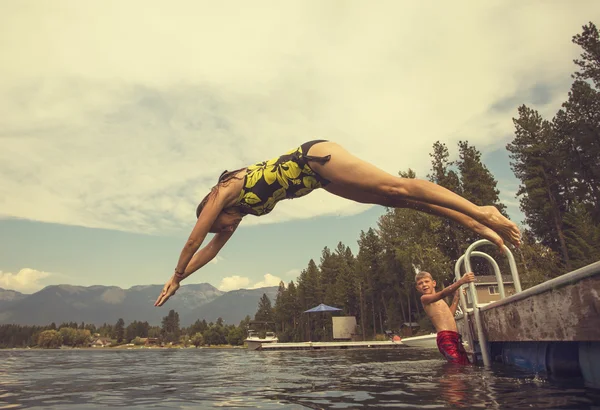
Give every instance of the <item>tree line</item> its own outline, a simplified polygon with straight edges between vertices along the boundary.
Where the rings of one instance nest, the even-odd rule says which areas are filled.
[[[187,327],[180,327],[179,314],[174,310],[170,310],[167,316],[163,317],[161,326],[152,326],[146,321],[134,321],[125,326],[125,321],[121,318],[114,324],[105,324],[98,326],[91,324],[68,322],[61,323],[58,327],[54,322],[47,326],[29,326],[10,324],[0,325],[0,348],[23,348],[27,347],[56,348],[63,346],[74,347],[89,347],[97,338],[110,339],[113,345],[119,345],[128,343],[143,344],[143,339],[150,338],[155,339],[158,345],[172,343],[187,346],[191,344],[196,346],[205,345],[223,345],[227,344],[236,346],[243,345],[250,317],[249,315],[237,325],[227,325],[220,317],[214,322],[207,323],[205,319],[199,320]]]

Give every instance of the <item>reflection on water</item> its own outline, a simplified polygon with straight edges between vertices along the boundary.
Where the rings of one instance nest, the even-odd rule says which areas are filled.
[[[12,350],[0,351],[0,408],[42,407],[56,409],[70,408],[77,409],[116,407],[148,408],[153,406],[182,409],[223,407],[228,408],[312,408],[316,409],[401,407],[408,408],[531,408],[600,409],[600,393],[583,388],[580,380],[550,382],[503,367],[494,367],[488,370],[478,367],[461,367],[447,364],[436,350],[424,351],[405,348],[392,351],[355,350],[351,351],[319,351],[255,352],[242,349],[200,349],[84,350],[24,351]]]

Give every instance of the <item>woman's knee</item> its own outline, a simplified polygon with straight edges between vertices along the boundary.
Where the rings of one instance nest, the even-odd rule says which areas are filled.
[[[394,178],[393,180],[387,181],[380,187],[381,192],[380,194],[390,201],[393,201],[410,199],[410,181],[406,179],[402,178]]]

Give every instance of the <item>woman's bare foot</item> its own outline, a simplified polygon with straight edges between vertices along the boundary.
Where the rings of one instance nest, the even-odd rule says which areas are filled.
[[[494,244],[499,248],[502,253],[504,253],[504,241],[495,231],[488,227],[484,225],[473,220],[470,226],[471,229],[482,237],[488,240]]]
[[[502,215],[496,207],[492,206],[480,206],[483,216],[480,222],[490,228],[501,237],[517,247],[521,245],[521,234],[516,224]]]

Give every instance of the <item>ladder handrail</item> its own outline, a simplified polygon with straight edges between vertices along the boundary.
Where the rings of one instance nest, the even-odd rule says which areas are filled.
[[[455,276],[460,279],[460,270],[461,262],[464,262],[466,272],[472,272],[471,264],[470,260],[471,256],[482,256],[489,261],[492,260],[499,288],[502,287],[502,295],[504,295],[504,290],[503,281],[497,263],[488,255],[482,252],[475,252],[474,250],[483,245],[495,245],[488,240],[484,239],[475,242],[470,245],[463,256],[461,256],[455,265]],[[470,282],[468,287],[473,305],[473,311],[478,338],[484,366],[490,367],[490,360],[487,340],[483,331],[475,286],[474,282]],[[514,258],[510,250],[503,244],[504,252],[508,259],[512,277],[516,292],[521,292],[521,286]],[[462,308],[464,312],[465,323],[468,328],[468,316],[462,290],[459,295]]]
[[[515,260],[513,255],[509,248],[503,245],[504,252],[508,259],[511,274],[515,288],[515,292],[518,293],[522,291],[520,280],[517,269]],[[472,271],[471,266],[470,257],[472,252],[477,248],[484,245],[496,245],[486,239],[482,239],[475,242],[468,247],[464,254],[465,266],[466,271],[468,272]],[[502,281],[501,275],[498,279],[501,283]]]
[[[474,312],[474,308],[478,305],[477,301],[476,292],[470,291],[473,308],[469,310],[462,291],[462,285],[459,290],[460,306],[463,313],[463,317],[465,321],[466,327],[468,329],[467,340],[473,350],[473,354],[475,354],[474,347],[474,338],[472,334],[471,329],[468,323],[468,314],[470,310]],[[505,296],[504,288],[499,267],[495,260],[489,255],[483,252],[473,251],[469,254],[472,256],[483,257],[493,266],[499,286],[501,297],[504,298]],[[463,254],[457,261],[455,264],[455,275],[457,281],[462,277],[461,271],[461,267],[465,258],[466,254]],[[479,338],[481,340],[479,329],[479,322],[476,315],[476,326]]]
[[[477,251],[474,251],[470,253],[472,256],[481,257],[487,260],[493,267],[498,285],[500,295],[501,299],[505,299],[505,291],[501,273],[498,264],[491,256],[486,253]],[[463,254],[457,261],[455,265],[455,274],[456,280],[459,280],[462,276],[460,272],[461,267],[465,258],[466,254]],[[464,298],[461,292],[461,298]],[[461,299],[461,304],[463,304],[463,300]],[[466,302],[464,305],[466,306]]]

